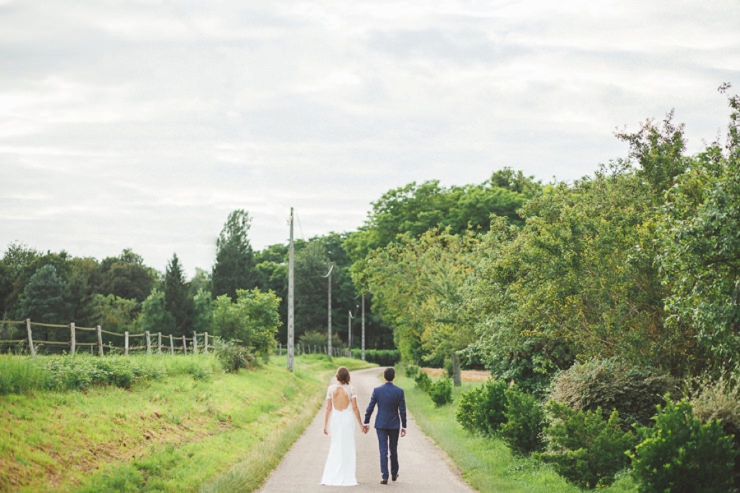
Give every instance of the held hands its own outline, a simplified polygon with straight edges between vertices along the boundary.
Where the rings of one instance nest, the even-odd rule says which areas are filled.
[[[405,437],[406,435],[406,431],[405,429],[401,429],[400,434],[401,437]]]
[[[362,424],[361,426],[363,434],[367,434],[370,426]]]

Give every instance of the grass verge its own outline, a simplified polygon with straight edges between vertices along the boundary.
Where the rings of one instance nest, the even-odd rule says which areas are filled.
[[[192,369],[192,360],[174,361],[185,356],[175,356],[168,363],[168,376],[139,382],[129,389],[106,386],[92,386],[82,391],[53,392],[41,391],[0,396],[0,491],[79,491],[137,491],[187,492],[192,491],[252,491],[259,486],[318,409],[326,382],[339,364],[353,368],[372,366],[359,361],[336,358],[332,361],[322,356],[297,357],[294,373],[285,371],[285,358],[275,358],[261,368],[236,374],[208,373]]]
[[[472,389],[481,384],[465,382],[461,387],[453,388],[453,403],[439,408],[435,407],[429,395],[417,388],[413,380],[399,375],[396,381],[405,390],[407,405],[419,427],[443,449],[460,470],[465,481],[481,493],[578,493],[581,489],[569,483],[549,467],[529,458],[515,456],[509,448],[499,439],[472,435],[463,429],[456,421],[456,412],[461,393]],[[622,476],[612,485],[598,490],[611,493],[637,491],[631,476]]]

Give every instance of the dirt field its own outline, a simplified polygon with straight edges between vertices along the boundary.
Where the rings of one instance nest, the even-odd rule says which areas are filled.
[[[490,372],[486,371],[468,370],[463,370],[461,373],[461,377],[462,381],[471,382],[484,382],[488,380],[491,376]],[[423,368],[421,369],[431,377],[439,378],[444,374],[445,370],[438,368]]]

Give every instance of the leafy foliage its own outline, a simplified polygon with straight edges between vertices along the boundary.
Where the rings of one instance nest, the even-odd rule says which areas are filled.
[[[550,401],[547,408],[551,416],[552,424],[544,430],[548,440],[548,451],[532,454],[537,458],[554,466],[558,473],[573,483],[583,488],[593,488],[613,482],[615,474],[629,465],[629,459],[626,454],[636,443],[634,432],[629,431],[625,432],[620,427],[620,420],[616,409],[612,412],[608,419],[604,419],[601,408],[591,411],[575,411],[556,401]]]
[[[416,386],[425,392],[429,392],[432,384],[432,380],[425,372],[421,371],[416,376],[414,379]]]
[[[435,406],[439,407],[448,404],[452,402],[452,381],[448,378],[442,378],[432,383],[429,387],[428,392]]]
[[[227,295],[221,295],[214,301],[213,316],[213,328],[216,335],[227,341],[234,341],[243,346],[253,348],[256,355],[267,358],[276,345],[275,337],[280,321],[279,315],[277,311],[279,300],[274,293],[263,293],[256,287],[253,291],[237,290],[237,298],[234,303]]]
[[[215,346],[215,352],[216,356],[221,363],[225,371],[232,373],[237,373],[241,368],[250,369],[254,363],[255,359],[252,348],[242,345],[230,340],[220,340]]]
[[[544,446],[543,432],[547,423],[544,410],[535,396],[520,390],[514,386],[506,389],[505,393],[506,399],[506,406],[504,412],[504,421],[500,427],[500,435],[504,442],[515,452],[525,455],[542,450]]]
[[[506,422],[505,412],[507,403],[506,392],[508,384],[500,379],[490,380],[479,387],[462,394],[459,403],[456,418],[463,428],[471,432],[490,436],[498,432],[502,424]]]
[[[216,261],[213,267],[212,278],[212,286],[214,298],[225,294],[233,300],[237,299],[237,289],[253,289],[256,284],[256,277],[253,272],[254,266],[254,254],[247,234],[251,225],[251,219],[248,212],[240,208],[230,213],[216,243],[217,248]]]
[[[577,363],[554,378],[550,397],[576,411],[594,411],[599,407],[607,420],[613,409],[617,409],[625,429],[635,423],[647,426],[652,422],[656,406],[662,402],[666,393],[676,393],[678,389],[675,379],[654,369],[637,367],[618,359],[592,360],[582,364]]]
[[[365,349],[365,361],[378,364],[380,366],[393,366],[401,361],[401,354],[399,350],[387,349]],[[352,349],[352,356],[355,358],[361,358],[361,349]]]
[[[737,452],[733,449],[731,436],[725,435],[719,422],[712,420],[704,424],[692,415],[692,405],[686,401],[675,403],[668,401],[664,407],[659,407],[654,427],[638,427],[638,433],[642,441],[630,455],[635,475],[639,481],[641,492],[649,493],[665,491],[695,493],[725,491],[731,491],[733,483],[733,465]]]

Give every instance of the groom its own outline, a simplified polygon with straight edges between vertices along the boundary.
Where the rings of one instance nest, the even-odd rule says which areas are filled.
[[[392,368],[386,368],[384,372],[385,384],[375,388],[366,411],[364,422],[365,428],[369,426],[371,416],[377,403],[378,411],[375,422],[375,427],[379,442],[380,462],[382,477],[381,484],[388,484],[389,473],[388,466],[388,458],[390,449],[391,479],[397,481],[399,467],[397,449],[399,434],[403,438],[406,434],[406,411],[404,391],[393,384],[396,371]]]

